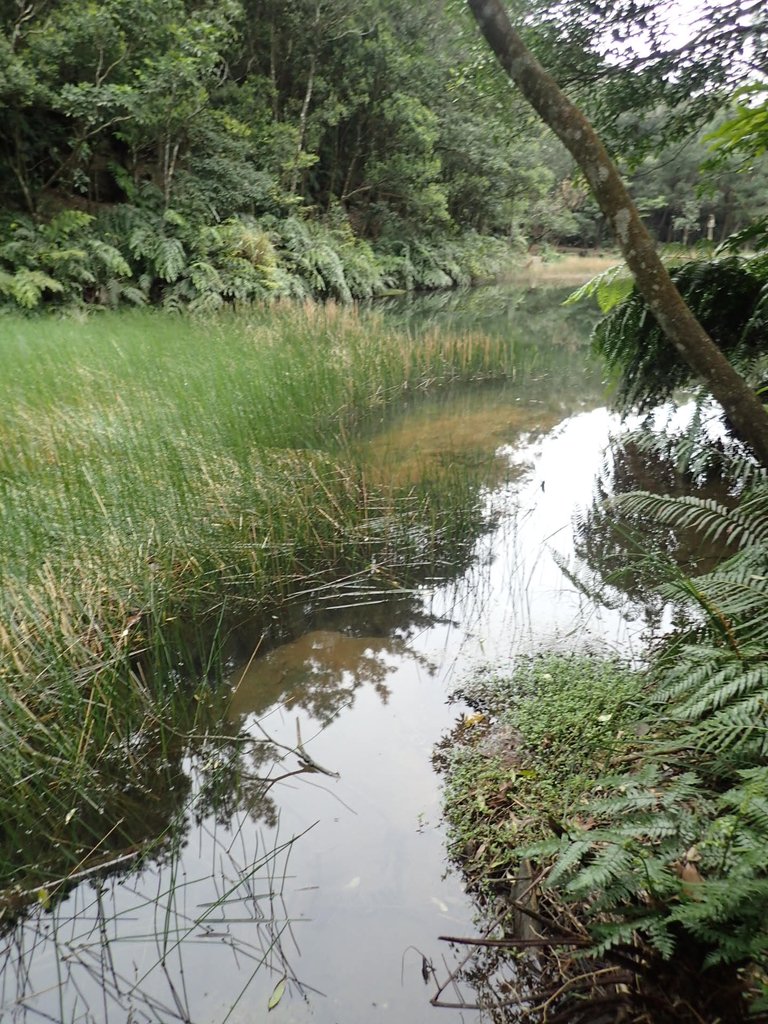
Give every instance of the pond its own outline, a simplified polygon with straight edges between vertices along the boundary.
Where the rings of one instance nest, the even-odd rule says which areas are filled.
[[[430,1008],[435,976],[446,978],[465,954],[439,937],[471,935],[475,929],[473,904],[446,860],[440,816],[440,782],[430,763],[434,746],[464,709],[447,698],[463,679],[487,664],[506,665],[522,654],[554,646],[612,648],[625,656],[641,649],[641,622],[590,603],[569,581],[558,564],[573,554],[571,516],[588,505],[608,437],[619,423],[604,407],[599,374],[584,357],[590,314],[561,306],[563,292],[510,285],[394,303],[386,313],[416,331],[444,323],[491,332],[516,331],[528,366],[524,381],[416,397],[368,431],[363,441],[379,473],[407,475],[415,459],[484,467],[484,500],[492,527],[477,539],[472,565],[460,579],[433,578],[393,592],[368,588],[362,604],[342,586],[301,614],[304,625],[287,644],[263,652],[261,636],[239,632],[239,661],[231,667],[230,727],[242,736],[205,761],[190,755],[186,767],[192,789],[172,815],[161,851],[138,866],[130,859],[110,873],[88,875],[55,905],[41,892],[38,906],[4,933],[1,1010],[3,1021],[248,1023],[269,1016],[278,1024],[365,1024],[387,1020],[408,1024],[480,1020],[480,1012]],[[453,1001],[473,1001],[465,988]]]

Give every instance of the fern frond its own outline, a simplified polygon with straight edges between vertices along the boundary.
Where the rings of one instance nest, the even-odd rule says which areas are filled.
[[[40,271],[26,268],[19,268],[13,276],[10,294],[21,307],[28,309],[34,309],[39,303],[45,290],[55,293],[63,293],[64,285],[59,281]]]
[[[768,490],[742,503],[735,509],[713,499],[690,496],[676,497],[639,492],[617,495],[608,502],[608,507],[616,507],[627,513],[648,519],[679,531],[688,530],[698,533],[705,539],[714,542],[724,538],[732,545],[758,544],[768,541]]]
[[[740,662],[735,662],[707,679],[706,683],[695,696],[672,707],[669,712],[675,719],[697,722],[718,709],[722,709],[734,702],[739,703],[755,691],[763,695],[768,694],[768,665],[764,664],[746,671]]]
[[[595,297],[602,313],[607,313],[631,294],[634,284],[632,276],[628,271],[625,263],[620,263],[601,272],[569,295],[563,305],[571,305]]]
[[[178,238],[161,237],[156,240],[155,247],[152,256],[155,271],[161,279],[169,283],[177,281],[186,265],[186,253],[182,243]]]

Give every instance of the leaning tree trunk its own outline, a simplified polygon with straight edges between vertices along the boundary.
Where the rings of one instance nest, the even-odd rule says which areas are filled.
[[[588,119],[564,94],[559,87],[528,50],[509,20],[500,0],[467,0],[482,32],[507,73],[540,116],[566,146],[586,176],[597,202],[612,227],[623,255],[640,291],[668,339],[721,405],[738,437],[750,447],[763,466],[768,467],[768,416],[758,398],[698,322],[682,298],[664,266],[615,165]]]

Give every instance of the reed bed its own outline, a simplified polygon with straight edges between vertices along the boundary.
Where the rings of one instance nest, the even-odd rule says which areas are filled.
[[[378,587],[455,556],[479,529],[477,486],[466,474],[432,468],[405,490],[369,474],[351,442],[358,428],[406,391],[512,374],[516,355],[511,341],[432,333],[416,339],[389,329],[375,317],[362,320],[353,310],[309,305],[250,311],[204,323],[150,312],[102,316],[82,321],[3,319],[0,418],[0,766],[3,777],[0,824],[0,888],[28,890],[158,835],[185,787],[182,763],[196,737],[216,729],[225,695],[215,684],[226,627],[239,614],[271,619],[295,596],[351,573],[375,573]]]

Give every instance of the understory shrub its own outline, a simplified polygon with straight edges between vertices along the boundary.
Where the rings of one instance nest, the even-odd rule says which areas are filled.
[[[636,493],[615,496],[612,503],[622,511],[643,516],[673,531],[695,531],[703,543],[725,536],[733,553],[709,572],[692,578],[671,564],[660,594],[687,613],[661,642],[648,671],[647,701],[637,738],[596,782],[577,817],[571,817],[561,836],[518,851],[522,855],[555,859],[547,884],[585,908],[600,952],[639,936],[664,958],[698,949],[702,970],[718,964],[767,966],[768,958],[768,598],[768,486],[759,474],[732,508],[713,499]]]
[[[176,209],[164,207],[157,191],[147,186],[134,204],[125,203],[99,210],[98,215],[76,210],[63,210],[44,223],[20,216],[1,225],[4,241],[0,242],[0,308],[31,310],[51,306],[108,306],[153,304],[208,313],[225,306],[283,297],[331,299],[346,303],[383,294],[391,289],[444,289],[494,277],[511,261],[510,246],[502,240],[473,234],[396,242],[383,240],[377,247],[355,235],[342,211],[333,211],[323,221],[294,213],[285,217],[266,215],[258,220],[241,214],[219,223],[204,223]]]

